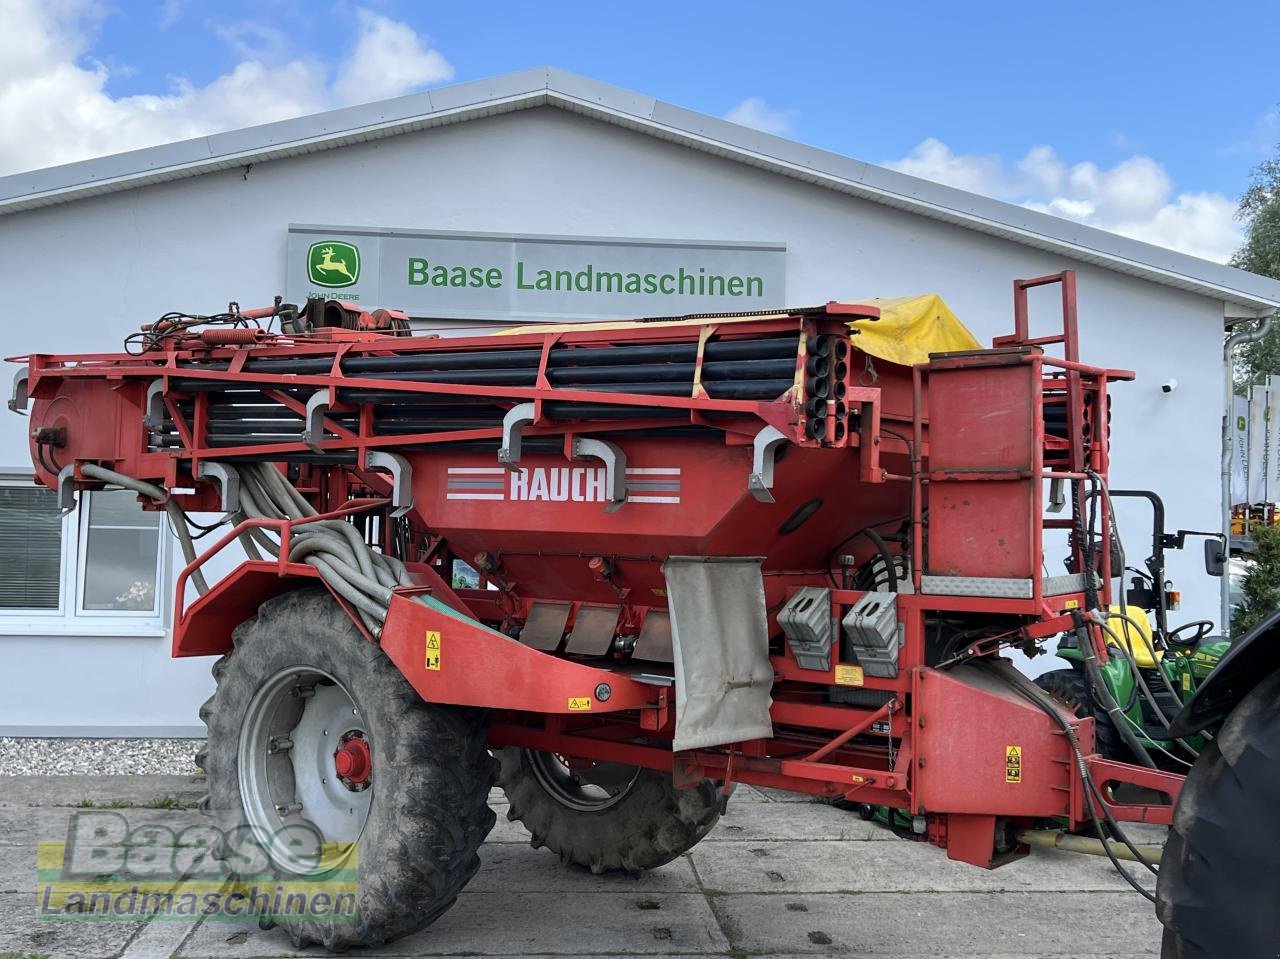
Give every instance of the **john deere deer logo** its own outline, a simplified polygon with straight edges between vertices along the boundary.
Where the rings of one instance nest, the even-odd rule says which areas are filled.
[[[316,285],[328,287],[344,287],[352,285],[358,280],[360,271],[360,260],[358,248],[351,244],[339,241],[324,241],[310,245],[308,256],[308,272],[310,281]]]

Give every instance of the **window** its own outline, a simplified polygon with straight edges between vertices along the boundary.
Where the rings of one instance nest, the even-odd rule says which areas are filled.
[[[80,609],[89,612],[158,613],[156,587],[158,575],[160,513],[153,511],[144,511],[137,502],[136,493],[120,490],[104,490],[88,494],[87,516],[81,516]],[[82,504],[80,513],[87,512]]]
[[[56,493],[44,487],[0,486],[0,610],[59,610],[61,603],[62,533],[63,523],[58,511]]]
[[[28,479],[0,479],[0,634],[46,629],[51,633],[99,633],[129,635],[152,632],[161,628],[161,575],[166,552],[163,518],[158,512],[143,510],[132,492],[113,490],[80,493],[78,508],[62,516],[54,491],[32,485]]]

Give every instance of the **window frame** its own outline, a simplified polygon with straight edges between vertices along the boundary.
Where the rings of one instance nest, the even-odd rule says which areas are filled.
[[[127,610],[87,610],[83,608],[83,586],[88,555],[88,541],[91,491],[83,491],[78,494],[77,506],[61,515],[61,553],[59,565],[59,601],[56,609],[24,608],[0,609],[0,636],[74,636],[140,638],[166,637],[169,607],[161,598],[167,596],[171,572],[171,539],[163,519],[156,525],[157,549],[155,576],[155,603],[151,611]],[[27,487],[33,485],[34,473],[2,472],[0,476],[0,487]]]
[[[85,593],[88,580],[87,569],[89,554],[89,537],[91,530],[92,500],[96,493],[92,491],[81,492],[77,508],[68,515],[78,518],[78,535],[76,545],[74,586],[74,608],[70,614],[78,621],[100,619],[115,621],[124,620],[144,622],[159,622],[163,614],[161,599],[165,566],[165,525],[163,516],[157,515],[156,531],[157,545],[153,585],[153,607],[149,610],[109,610],[89,609],[85,607]]]

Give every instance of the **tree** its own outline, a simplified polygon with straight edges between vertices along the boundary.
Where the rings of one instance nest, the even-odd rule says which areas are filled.
[[[1237,214],[1245,223],[1245,243],[1232,259],[1231,265],[1280,280],[1280,149],[1276,155],[1255,169],[1251,183],[1241,199]],[[1243,598],[1232,615],[1231,636],[1239,636],[1280,606],[1280,528],[1257,525],[1250,531],[1256,547],[1242,585]],[[1266,337],[1243,348],[1236,370],[1236,390],[1243,392],[1248,383],[1257,381],[1259,377],[1280,372],[1280,321],[1274,321]]]
[[[1265,276],[1280,279],[1280,150],[1276,156],[1264,162],[1255,169],[1251,183],[1241,198],[1237,214],[1245,223],[1245,243],[1232,258],[1231,265]],[[1238,389],[1264,375],[1280,373],[1280,322],[1274,322],[1267,336],[1260,341],[1246,346],[1241,352],[1237,372]]]
[[[1251,534],[1256,546],[1256,552],[1252,557],[1242,584],[1242,599],[1232,615],[1231,636],[1238,637],[1280,607],[1280,528],[1259,525],[1251,528]]]

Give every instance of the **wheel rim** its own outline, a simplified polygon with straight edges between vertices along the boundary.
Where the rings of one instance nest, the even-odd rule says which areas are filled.
[[[355,843],[368,819],[374,786],[372,737],[350,692],[331,675],[314,667],[300,666],[281,670],[262,685],[249,704],[240,735],[238,773],[240,793],[246,819],[260,845],[276,865],[300,874],[317,871],[323,854],[317,843]]]
[[[599,811],[615,805],[625,797],[639,777],[641,768],[617,763],[572,763],[560,754],[526,749],[524,755],[535,777],[546,792],[566,807],[584,811]]]

